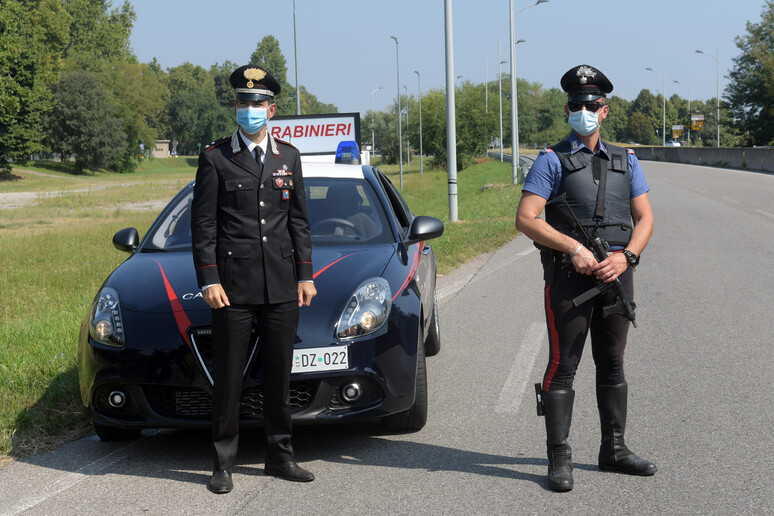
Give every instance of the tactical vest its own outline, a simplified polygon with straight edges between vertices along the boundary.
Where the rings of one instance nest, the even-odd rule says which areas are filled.
[[[580,223],[591,237],[598,236],[615,246],[626,246],[631,236],[632,228],[630,197],[631,189],[627,150],[610,145],[605,145],[609,160],[601,153],[595,157],[590,153],[582,151],[571,154],[571,143],[565,140],[551,148],[561,162],[563,170],[562,181],[558,194],[566,193],[568,202]],[[562,203],[546,206],[546,221],[560,232],[583,242],[582,234],[575,229],[573,220]]]

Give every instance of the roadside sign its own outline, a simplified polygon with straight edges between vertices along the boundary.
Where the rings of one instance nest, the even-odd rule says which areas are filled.
[[[703,130],[704,120],[704,114],[691,114],[691,129],[695,131],[699,131]]]
[[[268,126],[272,136],[289,143],[298,148],[302,155],[335,155],[339,144],[343,140],[354,141],[361,147],[360,128],[360,113],[340,113],[319,115],[275,116],[268,121]]]
[[[672,138],[674,139],[678,139],[682,138],[683,134],[683,125],[673,125],[672,128]]]

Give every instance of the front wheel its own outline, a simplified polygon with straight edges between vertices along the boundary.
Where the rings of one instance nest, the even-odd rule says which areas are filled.
[[[421,430],[425,425],[427,421],[428,405],[428,394],[425,352],[421,337],[422,332],[420,331],[420,336],[417,348],[417,370],[415,388],[415,401],[413,406],[407,411],[392,415],[384,418],[384,423],[388,429],[396,431],[415,432]]]
[[[100,424],[94,423],[95,432],[102,441],[115,441],[136,439],[140,437],[141,433],[141,429],[129,428],[130,429],[125,428],[113,427]]]

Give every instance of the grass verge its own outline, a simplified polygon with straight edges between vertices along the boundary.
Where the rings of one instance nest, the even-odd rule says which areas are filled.
[[[48,450],[92,431],[80,399],[76,366],[77,336],[81,320],[103,280],[127,255],[114,249],[109,241],[116,230],[132,226],[144,233],[159,211],[151,202],[163,203],[195,176],[195,158],[174,160],[147,160],[134,174],[99,174],[74,176],[44,167],[33,167],[48,177],[14,171],[22,180],[0,183],[0,194],[12,192],[40,192],[32,203],[16,209],[0,209],[0,291],[5,295],[0,310],[0,424],[0,465],[10,457],[17,458]],[[487,160],[458,173],[458,223],[448,223],[448,177],[444,170],[425,168],[424,175],[420,176],[418,159],[404,167],[404,196],[415,214],[436,216],[446,223],[444,235],[431,243],[438,258],[439,274],[443,274],[483,252],[494,250],[516,236],[513,223],[521,189],[510,184],[511,164]],[[399,188],[399,166],[379,166]]]

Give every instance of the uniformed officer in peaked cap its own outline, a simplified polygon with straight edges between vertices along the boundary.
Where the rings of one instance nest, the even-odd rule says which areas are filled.
[[[243,387],[243,377],[255,319],[263,377],[263,415],[267,444],[265,462],[265,473],[295,481],[311,481],[315,476],[296,464],[291,441],[291,418],[289,404],[289,381],[300,306],[309,305],[316,292],[312,279],[311,242],[300,156],[296,148],[271,136],[265,123],[277,112],[274,97],[280,93],[280,85],[269,72],[256,65],[244,65],[231,73],[230,82],[236,92],[235,113],[238,127],[231,135],[207,145],[199,157],[192,207],[193,256],[199,285],[204,292],[204,299],[212,309],[212,335],[216,368],[213,389],[213,474],[207,487],[215,493],[227,493],[233,488],[231,469],[237,457],[240,401]]]
[[[647,194],[649,190],[639,162],[632,151],[603,143],[600,138],[600,126],[610,110],[605,96],[613,90],[612,82],[597,68],[583,63],[568,70],[561,79],[561,86],[568,96],[565,112],[572,130],[565,140],[541,152],[528,173],[517,212],[516,228],[532,239],[541,251],[545,283],[545,306],[549,340],[549,361],[540,387],[541,409],[545,416],[548,460],[548,486],[554,491],[568,491],[573,488],[572,457],[568,439],[575,393],[573,383],[587,335],[590,330],[593,359],[596,366],[596,393],[602,433],[598,468],[636,475],[653,475],[657,466],[633,454],[624,443],[628,387],[624,374],[623,361],[630,323],[634,318],[634,304],[623,302],[623,297],[633,300],[633,271],[653,231],[653,216]],[[591,239],[599,237],[610,245],[600,262],[595,258],[586,239],[572,220],[571,209]],[[610,284],[617,280],[621,284],[575,306],[573,300],[601,283]],[[630,308],[629,312],[611,313],[610,306]],[[625,296],[615,294],[618,287]],[[545,220],[539,217],[545,208]]]

